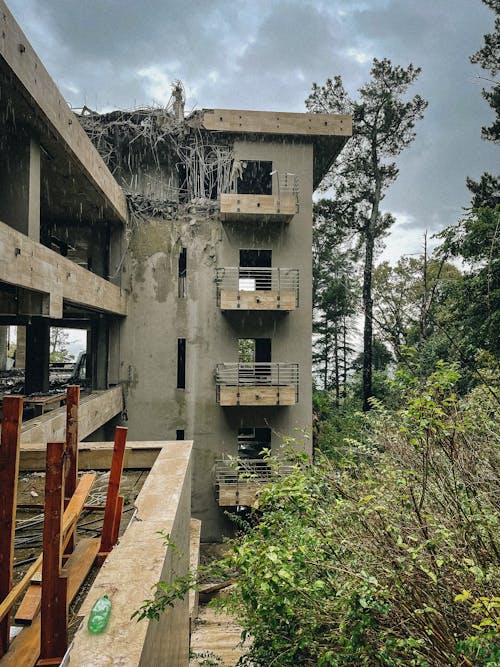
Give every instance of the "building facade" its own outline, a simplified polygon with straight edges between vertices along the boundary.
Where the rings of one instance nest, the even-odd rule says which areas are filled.
[[[344,116],[209,109],[184,116],[180,90],[175,89],[173,108],[99,114],[86,109],[76,116],[68,107],[1,0],[5,36],[0,49],[1,118],[0,201],[0,324],[26,328],[26,386],[31,392],[48,390],[48,333],[52,325],[85,328],[88,332],[86,381],[89,391],[101,391],[104,399],[111,387],[122,386],[124,402],[120,410],[103,409],[95,418],[93,438],[100,438],[109,419],[128,423],[130,440],[194,440],[193,514],[202,521],[204,540],[218,539],[229,530],[223,511],[249,503],[243,496],[221,494],[221,458],[237,455],[258,465],[264,450],[278,451],[285,435],[310,452],[311,401],[312,265],[312,194],[351,134],[351,118]]]

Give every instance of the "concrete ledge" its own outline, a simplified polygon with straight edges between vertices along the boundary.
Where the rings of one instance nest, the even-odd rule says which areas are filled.
[[[123,223],[128,219],[126,200],[123,192],[83,129],[77,121],[68,105],[4,2],[0,0],[0,59],[5,62],[24,90],[30,100],[37,115],[48,124],[51,132],[57,139],[63,141],[69,154],[76,160],[90,182],[107,200]]]
[[[40,244],[0,221],[0,280],[9,284],[49,295],[47,315],[53,318],[61,318],[63,314],[63,300],[89,307],[95,310],[123,316],[127,315],[127,295],[124,290],[80,266],[71,260]]]
[[[171,581],[175,576],[187,573],[189,566],[190,529],[191,465],[192,441],[187,441],[165,442],[151,471],[136,501],[137,515],[103,565],[81,609],[81,614],[84,618],[64,663],[77,667],[88,665],[95,667],[108,667],[119,665],[126,667],[187,667],[189,658],[189,615],[188,598],[178,603],[157,621],[147,619],[139,622],[129,619],[146,599],[151,599],[154,585],[160,580]],[[95,601],[107,593],[112,602],[111,620],[102,635],[89,635],[86,625],[88,614]],[[158,531],[168,532],[175,547],[166,545]]]
[[[111,389],[95,392],[81,399],[79,410],[79,437],[83,439],[88,436],[123,410],[123,398],[121,386],[117,386]],[[22,426],[21,433],[21,451],[23,451],[23,444],[30,443],[46,443],[50,441],[64,440],[66,427],[66,407],[61,407],[43,416],[26,421]]]
[[[148,470],[152,468],[165,441],[127,441],[123,465],[125,469],[141,469]],[[80,442],[78,447],[79,457],[79,470],[109,470],[111,462],[114,442]],[[27,443],[21,445],[20,462],[20,471],[36,471],[45,469],[46,443]],[[178,441],[182,444],[187,445],[189,441]]]
[[[190,524],[190,570],[193,572],[198,570],[200,563],[201,522],[199,519],[192,518]],[[191,630],[193,622],[198,615],[199,593],[198,589],[192,589],[189,593],[189,607],[190,629]]]

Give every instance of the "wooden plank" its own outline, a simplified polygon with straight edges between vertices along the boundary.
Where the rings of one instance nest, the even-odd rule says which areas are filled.
[[[25,91],[37,114],[49,125],[51,134],[64,144],[68,152],[80,167],[91,183],[105,198],[120,219],[125,223],[128,218],[127,206],[125,195],[81,126],[29,42],[5,4],[4,0],[0,0],[0,57],[7,65]]]
[[[40,610],[41,604],[41,586],[32,584],[28,588],[24,597],[15,615],[15,623],[19,625],[30,625]]]
[[[296,309],[296,294],[293,290],[267,291],[260,290],[252,291],[242,291],[221,289],[220,296],[220,308],[223,310],[271,310],[292,311]]]
[[[1,430],[0,459],[0,600],[4,599],[12,589],[15,527],[20,444],[20,428],[22,420],[23,399],[19,397],[4,397],[3,402],[3,412]],[[0,656],[7,652],[9,645],[10,622],[9,613],[5,613],[0,619]]]
[[[262,195],[222,194],[220,204],[221,220],[247,220],[251,218],[258,220],[261,218],[267,220],[275,219],[278,222],[289,222],[297,212],[297,202],[295,196],[290,193],[283,193],[279,199],[274,195]]]
[[[114,546],[113,539],[115,532],[114,524],[119,519],[117,516],[117,507],[118,497],[122,473],[125,448],[128,429],[125,427],[117,427],[115,433],[115,437],[112,462],[110,471],[107,494],[106,507],[104,515],[99,556],[101,559],[107,555]]]
[[[116,508],[115,517],[113,524],[112,542],[114,546],[117,543],[119,535],[124,503],[124,496],[118,496]]]
[[[238,482],[240,483],[226,484],[222,483],[219,485],[218,500],[219,506],[224,507],[230,506],[233,507],[240,505],[249,507],[254,505],[256,500],[257,494],[262,486],[263,485],[256,482]]]
[[[68,584],[67,591],[67,605],[71,603],[83,582],[94,561],[99,548],[100,540],[96,538],[84,538],[79,541],[62,571],[67,577]],[[32,624],[24,628],[18,636],[12,642],[8,652],[0,661],[0,667],[33,667],[37,662],[40,651],[40,613],[34,619]]]
[[[49,295],[49,307],[47,315],[57,319],[62,318],[63,299],[79,305],[84,305],[96,310],[124,316],[127,312],[127,296],[125,291],[113,284],[44,246],[0,221],[0,281],[20,287]]]
[[[85,505],[86,500],[96,476],[94,472],[82,476],[75,492],[69,502],[64,512],[62,522],[62,544],[64,548],[68,542],[72,534],[77,521]],[[39,583],[29,587],[28,591],[19,608],[16,615],[16,622],[27,625],[34,619],[33,608],[33,600],[38,596],[41,600],[41,592]],[[42,559],[42,555],[40,555],[36,562],[32,565],[22,580],[15,588],[16,595],[12,597],[11,605],[26,587],[35,574],[41,569]],[[29,602],[25,603],[26,597],[29,597]]]
[[[67,649],[67,580],[65,576],[61,576],[63,531],[63,518],[65,463],[64,450],[65,442],[48,442],[47,447],[45,491],[45,507],[43,537],[43,555],[42,574],[40,660],[62,659]]]
[[[266,405],[278,406],[294,405],[296,402],[296,388],[293,386],[238,386],[221,385],[219,389],[219,404],[223,406],[230,406],[247,405],[251,406]]]
[[[62,574],[66,576],[68,581],[67,598],[68,607],[72,601],[83,583],[94,562],[99,550],[100,542],[99,538],[80,538],[73,552],[62,569]]]
[[[20,582],[17,583],[7,596],[0,604],[0,617],[3,617],[8,611],[25,589],[30,585],[31,579],[41,565],[42,561],[42,556],[40,555],[34,563],[32,563]]]
[[[273,134],[324,136],[350,136],[352,132],[352,120],[351,115],[300,113],[218,109],[203,109],[202,127],[208,130],[217,130],[229,132],[241,132]]]
[[[80,387],[77,385],[68,386],[66,400],[66,453],[69,459],[69,464],[65,482],[65,497],[64,504],[66,508],[77,488],[78,478],[78,414],[80,391]],[[75,546],[75,536],[73,532],[69,537],[69,541],[65,548],[65,553],[71,553]]]

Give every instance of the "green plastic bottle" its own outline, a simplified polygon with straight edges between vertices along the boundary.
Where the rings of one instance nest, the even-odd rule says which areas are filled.
[[[95,634],[101,633],[106,627],[109,621],[111,610],[111,602],[109,599],[108,595],[105,595],[98,599],[93,606],[90,613],[87,626],[90,633]]]

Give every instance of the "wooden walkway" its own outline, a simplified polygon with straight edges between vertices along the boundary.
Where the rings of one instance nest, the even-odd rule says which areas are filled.
[[[204,605],[199,607],[199,614],[194,626],[191,638],[191,652],[199,656],[191,659],[189,667],[199,667],[200,665],[215,664],[221,667],[234,667],[242,654],[240,643],[241,627],[236,624],[232,618],[228,615]],[[209,652],[214,662],[203,662],[203,656]],[[216,662],[217,657],[223,662]]]

